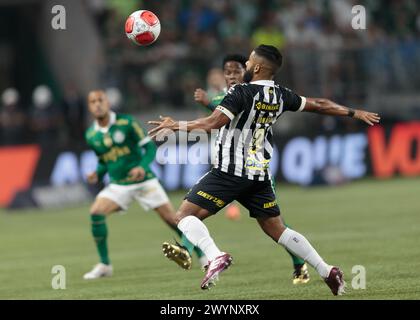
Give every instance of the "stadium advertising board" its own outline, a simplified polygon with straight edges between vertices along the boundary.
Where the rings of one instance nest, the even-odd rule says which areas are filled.
[[[336,185],[368,176],[379,178],[389,178],[397,175],[404,176],[413,176],[420,175],[420,121],[394,124],[388,127],[376,126],[362,132],[327,135],[283,137],[275,140],[274,152],[270,167],[276,180],[305,186],[329,184]],[[96,168],[96,157],[93,152],[84,148],[75,148],[71,150],[63,150],[57,147],[44,150],[36,145],[0,147],[0,167],[1,173],[0,196],[0,206],[13,208],[30,207],[53,207],[81,203],[89,200],[99,190],[100,186],[93,188],[86,186],[86,174]],[[152,167],[167,190],[188,189],[210,168],[210,163],[198,163],[189,156],[209,147],[202,142],[198,142],[185,146],[174,144],[158,149],[157,158]],[[178,161],[181,157],[184,161]]]

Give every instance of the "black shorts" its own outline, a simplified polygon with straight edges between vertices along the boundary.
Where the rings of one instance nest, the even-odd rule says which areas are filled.
[[[190,190],[185,197],[185,199],[214,214],[231,202],[236,200],[249,210],[250,216],[254,218],[265,217],[272,217],[280,215],[280,210],[277,204],[275,194],[272,187],[271,181],[255,181],[225,173],[213,168],[196,183]]]

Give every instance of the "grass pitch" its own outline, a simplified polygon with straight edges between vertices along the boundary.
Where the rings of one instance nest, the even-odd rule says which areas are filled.
[[[339,265],[344,272],[348,284],[347,295],[334,298],[327,287],[311,267],[311,280],[307,285],[294,286],[291,281],[292,266],[290,258],[283,248],[270,240],[243,209],[240,221],[227,220],[222,212],[205,222],[219,247],[234,256],[234,265],[222,274],[216,287],[209,291],[201,291],[200,284],[203,275],[196,260],[192,270],[184,271],[163,256],[160,243],[175,236],[153,212],[145,212],[135,203],[125,215],[114,215],[108,220],[110,256],[114,267],[114,277],[90,281],[82,280],[82,275],[97,262],[96,251],[90,233],[88,206],[69,209],[38,211],[0,212],[0,299],[257,299],[420,299],[420,279],[417,275],[420,265],[420,178],[380,181],[364,180],[338,188],[319,188],[307,189],[279,185],[278,190],[279,203],[286,221],[298,231],[304,234],[328,263]],[[51,284],[53,276],[51,270],[54,265],[63,265],[66,271],[66,290],[53,290]],[[356,290],[352,288],[352,268],[357,264],[366,268],[366,289]],[[177,207],[184,193],[172,193],[171,199]]]

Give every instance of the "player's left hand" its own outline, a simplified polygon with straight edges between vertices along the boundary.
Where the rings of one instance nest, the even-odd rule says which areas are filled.
[[[353,118],[358,119],[372,126],[376,123],[379,123],[380,119],[380,116],[376,113],[369,112],[361,110],[355,110],[355,114],[354,114]]]
[[[172,133],[173,133],[173,128],[175,127],[176,121],[174,120],[170,117],[166,117],[160,116],[160,121],[148,121],[148,125],[149,124],[157,126],[149,131],[148,132],[149,136],[153,139],[159,138],[160,139]]]
[[[136,181],[143,180],[145,176],[145,170],[141,167],[136,167],[132,169],[131,169],[129,173],[129,180],[134,181]]]

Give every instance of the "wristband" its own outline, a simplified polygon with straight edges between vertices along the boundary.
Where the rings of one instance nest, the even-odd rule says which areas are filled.
[[[353,109],[348,109],[348,113],[347,116],[352,117],[354,117],[355,113],[355,110]]]

